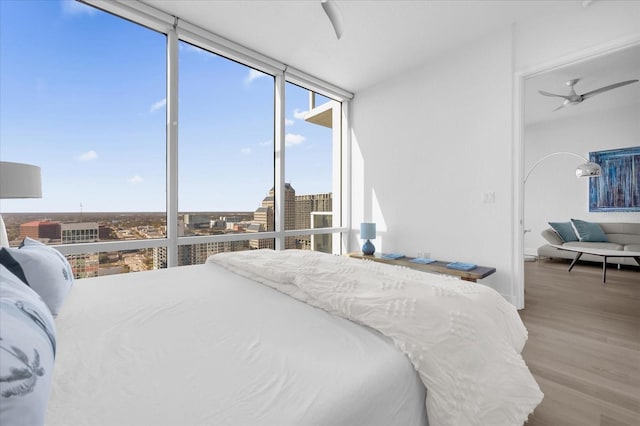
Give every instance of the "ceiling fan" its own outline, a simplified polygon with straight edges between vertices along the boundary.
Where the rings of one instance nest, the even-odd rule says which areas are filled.
[[[338,40],[341,38],[343,30],[343,22],[342,15],[338,7],[336,2],[332,0],[321,0],[321,5],[331,24],[335,32],[336,36]]]
[[[580,80],[576,78],[568,81],[565,84],[570,87],[570,91],[568,95],[563,95],[555,94],[539,90],[540,95],[563,98],[564,100],[561,105],[554,109],[554,112],[568,105],[575,105],[579,104],[585,100],[601,93],[620,87],[640,81],[636,79],[620,82],[606,86],[581,94],[576,94],[574,87]]]

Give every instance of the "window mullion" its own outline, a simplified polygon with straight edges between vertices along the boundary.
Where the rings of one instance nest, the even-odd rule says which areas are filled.
[[[279,73],[275,75],[274,124],[274,164],[275,194],[274,205],[275,227],[276,234],[275,245],[275,250],[283,250],[285,247],[285,239],[284,235],[285,225],[285,172],[284,168],[285,162],[285,78],[283,73]]]
[[[167,32],[167,93],[166,112],[167,116],[166,129],[167,147],[166,158],[167,214],[167,267],[178,266],[178,37],[175,28]]]

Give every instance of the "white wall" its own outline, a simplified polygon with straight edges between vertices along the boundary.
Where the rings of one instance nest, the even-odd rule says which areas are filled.
[[[640,212],[588,212],[588,195],[589,179],[576,179],[575,174],[575,167],[582,162],[579,158],[567,155],[552,157],[539,164],[531,174],[525,186],[525,228],[530,228],[531,232],[525,235],[525,254],[536,254],[538,246],[548,243],[539,235],[542,230],[548,228],[548,221],[567,221],[572,218],[598,222],[640,222]],[[550,153],[561,151],[574,152],[588,158],[588,152],[629,147],[640,145],[640,104],[632,107],[606,111],[602,113],[568,119],[548,121],[525,127],[525,169],[528,170],[539,159]]]
[[[399,251],[411,256],[423,251],[438,259],[466,261],[497,267],[497,273],[481,281],[500,292],[512,302],[520,279],[512,233],[517,201],[514,184],[514,168],[518,159],[514,159],[513,124],[513,73],[546,62],[556,60],[569,53],[610,42],[616,39],[640,34],[640,2],[597,2],[583,11],[576,1],[577,12],[567,16],[543,17],[487,36],[436,60],[358,93],[352,103],[352,227],[350,248],[357,251],[362,243],[358,237],[358,224],[366,219],[378,223],[379,238],[374,241],[379,251]],[[482,199],[484,193],[495,193],[495,203],[485,204]]]
[[[514,28],[514,66],[517,71],[527,70],[557,59],[571,56],[579,52],[626,37],[640,34],[640,1],[613,0],[595,1],[585,8],[581,7],[580,2],[576,2],[575,9],[569,15],[551,14],[517,24]]]
[[[374,243],[379,251],[402,252],[410,256],[425,251],[440,260],[463,261],[497,267],[497,273],[483,281],[507,295],[510,291],[511,133],[511,32],[508,28],[438,60],[357,95],[352,107],[353,179],[353,222],[355,227],[363,220],[372,220],[378,224],[379,237]],[[483,193],[495,192],[495,203],[482,203]],[[352,247],[359,247],[361,243],[355,234]]]

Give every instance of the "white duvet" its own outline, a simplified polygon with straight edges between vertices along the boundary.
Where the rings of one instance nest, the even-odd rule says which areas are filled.
[[[77,280],[56,320],[58,349],[54,371],[53,388],[46,419],[46,425],[160,426],[223,425],[246,426],[375,426],[424,426],[426,421],[424,400],[425,389],[409,360],[398,350],[390,339],[371,329],[332,315],[212,263],[137,273]]]
[[[398,348],[408,356],[427,389],[426,405],[430,426],[455,426],[476,425],[480,426],[521,425],[542,399],[543,395],[520,355],[527,338],[527,332],[514,307],[506,302],[497,292],[485,286],[460,280],[387,265],[306,251],[289,250],[283,251],[260,250],[232,253],[222,253],[210,257],[207,261],[221,265],[239,274],[272,287],[316,307],[375,329],[392,338]]]

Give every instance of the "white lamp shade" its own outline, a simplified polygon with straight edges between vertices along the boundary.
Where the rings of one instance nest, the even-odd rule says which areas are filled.
[[[374,223],[361,223],[360,228],[360,238],[369,240],[377,238],[376,237],[376,224]]]
[[[41,171],[40,167],[27,164],[0,161],[0,199],[29,198],[42,198]]]
[[[592,177],[601,176],[602,172],[601,167],[597,164],[592,162],[588,162],[580,165],[576,168],[576,177]]]

